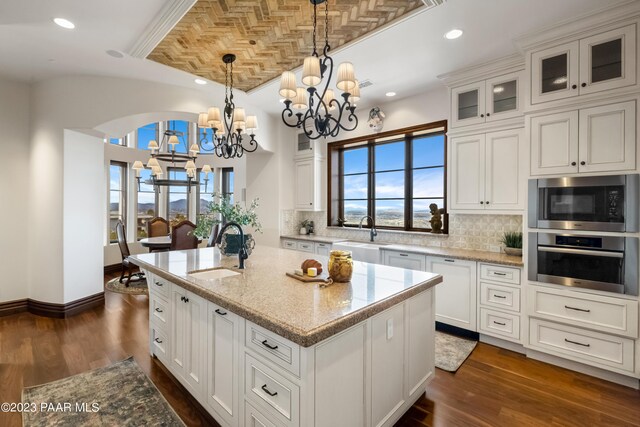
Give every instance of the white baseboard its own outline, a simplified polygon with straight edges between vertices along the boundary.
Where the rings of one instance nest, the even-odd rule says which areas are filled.
[[[487,344],[502,348],[522,354],[526,354],[526,349],[520,344],[486,335],[480,333],[479,341]]]

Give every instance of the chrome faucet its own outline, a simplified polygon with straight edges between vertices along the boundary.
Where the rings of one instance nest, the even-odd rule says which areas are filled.
[[[244,233],[242,227],[238,223],[234,222],[227,222],[222,228],[219,232],[218,236],[216,240],[216,244],[220,244],[223,235],[226,229],[232,226],[239,230],[241,244],[239,250],[238,254],[239,258],[239,264],[238,269],[244,269],[244,260],[248,259],[248,256],[245,245]]]
[[[375,228],[375,223],[374,218],[368,215],[366,215],[361,218],[359,225],[359,228],[362,229],[362,222],[367,218],[371,219],[371,222],[372,226],[369,233],[370,235],[370,241],[372,242],[374,241],[374,237],[377,236],[377,231]]]

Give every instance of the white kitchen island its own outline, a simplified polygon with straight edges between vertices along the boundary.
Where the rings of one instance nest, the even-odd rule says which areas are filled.
[[[443,280],[440,275],[355,261],[352,282],[322,288],[317,284],[307,284],[285,276],[311,255],[274,248],[256,248],[246,263],[246,270],[236,270],[237,257],[222,257],[216,248],[141,254],[130,258],[146,273],[150,294],[150,350],[222,426],[391,426],[423,393],[434,372],[434,286]],[[314,256],[326,266],[327,257]],[[204,270],[209,277],[197,277]]]

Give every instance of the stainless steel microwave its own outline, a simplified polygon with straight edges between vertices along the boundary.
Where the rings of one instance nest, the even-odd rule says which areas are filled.
[[[640,175],[636,174],[620,175],[534,179],[529,180],[528,224],[530,228],[623,232],[639,232],[639,199]]]
[[[528,278],[532,281],[604,291],[634,296],[638,296],[638,255],[639,239],[635,237],[592,235],[559,234],[550,232],[530,232],[528,244]]]

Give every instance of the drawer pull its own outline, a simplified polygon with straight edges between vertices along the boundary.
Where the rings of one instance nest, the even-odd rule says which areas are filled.
[[[564,340],[565,342],[574,344],[579,345],[585,347],[590,347],[590,344],[586,344],[570,340],[565,338]]]
[[[327,246],[326,245],[322,243],[319,243],[318,246],[323,247]]]
[[[506,273],[498,272],[492,272],[493,275],[502,276],[506,276]]]
[[[163,311],[163,310],[159,308],[155,308],[155,311],[159,313],[162,313]]]
[[[275,396],[279,393],[275,392],[271,392],[270,389],[269,391],[266,384],[263,384],[261,388],[264,392],[273,397],[274,396]]]
[[[158,338],[154,338],[156,339],[154,341],[160,344],[164,342]]]
[[[452,263],[456,261],[452,259],[451,259],[444,259],[445,262],[450,262]]]
[[[274,350],[278,349],[278,347],[277,345],[273,346],[267,343],[269,342],[266,339],[262,341],[262,344],[266,347],[272,350]]]
[[[155,281],[155,284],[160,287],[164,286],[163,285],[161,282]]]
[[[499,325],[504,326],[507,324],[505,323],[499,322],[494,320],[493,323]]]
[[[496,295],[494,293],[493,297],[502,299],[506,299],[506,296]]]
[[[408,257],[408,254],[402,253],[400,253],[399,256],[406,257]]]
[[[592,310],[588,309],[585,309],[577,308],[565,305],[564,307],[567,309],[583,312],[589,313]]]
[[[228,312],[224,312],[219,309],[216,309],[215,312],[216,313],[223,316],[228,314],[226,313]]]

